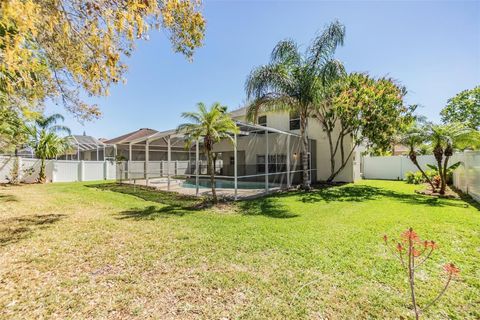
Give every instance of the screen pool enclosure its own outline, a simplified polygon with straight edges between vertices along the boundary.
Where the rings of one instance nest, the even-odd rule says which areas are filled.
[[[235,199],[249,197],[291,187],[300,184],[302,179],[301,152],[301,140],[299,135],[272,128],[235,121],[241,132],[232,136],[234,143],[229,139],[222,140],[213,146],[215,181],[218,195]],[[131,141],[128,147],[128,161],[117,162],[117,180],[122,182],[153,187],[162,190],[174,191],[191,195],[204,195],[210,193],[211,184],[207,169],[207,160],[201,139],[186,148],[184,136],[174,130],[157,133]],[[309,139],[308,143],[309,181],[316,181],[315,155],[316,141]]]

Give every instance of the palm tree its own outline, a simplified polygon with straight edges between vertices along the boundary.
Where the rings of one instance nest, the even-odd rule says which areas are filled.
[[[203,140],[203,147],[207,157],[207,170],[210,177],[212,192],[213,203],[217,203],[217,198],[215,184],[214,157],[212,150],[215,143],[223,139],[227,139],[234,143],[234,139],[231,135],[238,133],[239,129],[236,124],[226,113],[226,107],[217,102],[212,104],[209,110],[204,103],[197,103],[198,112],[183,112],[181,116],[191,122],[182,124],[177,128],[177,132],[182,132],[185,136],[185,142],[186,148],[190,148],[192,143]]]
[[[428,138],[432,145],[434,156],[437,162],[437,170],[441,179],[440,191],[438,192],[442,195],[445,194],[448,171],[450,167],[448,165],[450,157],[452,156],[455,148],[463,149],[479,143],[480,139],[480,135],[479,132],[460,123],[450,123],[448,124],[439,125],[431,124],[427,126],[426,130]]]
[[[338,46],[343,44],[345,29],[341,23],[335,21],[313,40],[312,44],[304,54],[300,53],[299,46],[292,40],[282,40],[274,47],[269,64],[255,68],[248,77],[245,86],[247,97],[250,102],[247,109],[247,118],[251,121],[256,121],[259,112],[282,111],[298,114],[300,119],[301,148],[303,173],[302,178],[302,185],[303,189],[309,189],[308,152],[308,137],[306,131],[309,117],[313,116],[313,110],[318,97],[318,91],[322,84],[322,79],[339,66],[339,62],[332,58],[333,54]]]
[[[29,144],[33,149],[36,157],[40,159],[41,163],[38,182],[43,183],[46,181],[45,163],[46,159],[54,158],[68,150],[70,146],[67,138],[61,137],[56,133],[63,132],[70,134],[70,130],[68,127],[56,124],[58,120],[64,120],[63,116],[59,114],[53,114],[47,117],[40,117],[35,119],[33,123],[26,126],[26,131],[29,138]]]
[[[414,124],[400,136],[399,142],[409,148],[409,158],[422,174],[425,179],[430,185],[434,193],[436,189],[432,181],[428,175],[424,171],[419,164],[417,158],[417,151],[424,143],[427,139],[426,132],[422,128],[415,124]]]
[[[35,119],[35,124],[39,129],[57,133],[62,132],[69,134],[71,134],[70,130],[68,127],[61,125],[57,125],[58,120],[65,121],[64,117],[60,114],[56,113],[51,115],[47,117],[42,116]]]

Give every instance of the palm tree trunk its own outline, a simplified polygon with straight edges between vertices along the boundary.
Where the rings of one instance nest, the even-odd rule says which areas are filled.
[[[212,200],[215,205],[218,201],[216,193],[215,178],[215,174],[213,160],[213,156],[211,150],[209,150],[207,151],[208,163],[208,169],[210,176],[210,180],[212,192]]]
[[[412,162],[419,170],[422,174],[425,179],[430,185],[432,189],[432,192],[436,192],[434,191],[436,190],[434,185],[430,178],[429,178],[419,164],[416,157],[415,151],[412,149],[411,148],[409,155],[409,157]]]
[[[301,115],[300,124],[300,129],[302,144],[301,142],[302,152],[302,187],[305,191],[310,189],[309,175],[308,160],[308,139],[306,130],[307,126],[307,119],[305,116]]]
[[[444,161],[442,173],[441,178],[441,186],[439,194],[444,195],[446,190],[448,170],[448,166],[449,156],[446,156]]]
[[[435,159],[436,159],[437,163],[438,173],[441,179],[441,183],[440,194],[444,194],[445,190],[443,188],[443,183],[444,178],[443,173],[443,165],[442,167],[443,153],[444,153],[443,149],[440,144],[439,145],[438,142],[433,151]]]
[[[45,183],[46,179],[45,170],[45,159],[43,158],[41,158],[41,164],[39,174],[39,180],[38,178],[39,183]]]

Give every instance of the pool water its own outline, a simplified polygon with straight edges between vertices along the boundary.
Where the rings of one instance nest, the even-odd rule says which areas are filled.
[[[263,182],[238,181],[237,184],[238,189],[265,189],[265,183]],[[215,183],[216,188],[234,189],[234,180],[216,180]],[[200,179],[199,182],[199,188],[212,188],[209,180]],[[196,188],[195,180],[188,180],[182,183],[182,187],[189,188]],[[268,183],[270,188],[278,186],[272,183]]]

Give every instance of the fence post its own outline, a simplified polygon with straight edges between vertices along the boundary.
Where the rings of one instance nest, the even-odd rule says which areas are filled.
[[[79,181],[84,181],[84,173],[85,169],[84,166],[84,162],[85,161],[81,160],[79,162]]]
[[[57,160],[52,160],[52,177],[51,181],[52,183],[56,181],[56,173],[55,175],[56,170]]]
[[[23,161],[22,157],[19,156],[18,159],[18,180],[19,182],[22,181],[23,177],[22,172],[23,172],[22,167],[23,165]]]
[[[108,180],[108,161],[105,161],[104,159],[103,168],[103,180]]]

